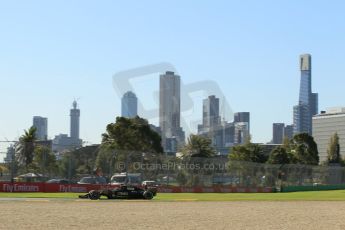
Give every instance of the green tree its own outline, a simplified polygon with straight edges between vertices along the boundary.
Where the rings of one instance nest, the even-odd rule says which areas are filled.
[[[138,117],[133,118],[117,117],[115,123],[108,124],[106,128],[106,133],[103,134],[102,143],[107,145],[115,149],[129,151],[145,152],[156,153],[162,153],[163,149],[161,145],[161,138],[159,134],[152,130],[147,120],[141,118],[137,116]]]
[[[146,159],[158,159],[163,152],[160,135],[152,129],[147,120],[141,118],[137,116],[133,118],[117,117],[115,123],[107,124],[106,131],[102,136],[102,142],[100,150],[96,160],[96,166],[100,168],[105,174],[111,174],[114,172],[124,171],[131,172],[138,172],[138,167],[134,167],[134,162],[139,162],[146,163]],[[116,162],[120,162],[124,164],[119,168],[115,168]]]
[[[290,152],[290,139],[288,137],[284,137],[282,145],[283,149],[284,147],[286,151],[289,152]]]
[[[185,186],[187,184],[188,180],[187,176],[185,172],[181,170],[180,169],[177,175],[176,179],[180,186]]]
[[[287,151],[285,147],[281,146],[278,146],[272,150],[269,156],[267,163],[272,164],[287,164],[291,163],[291,159],[292,157],[290,153],[288,152]]]
[[[249,142],[251,141],[247,139],[246,143],[232,147],[229,155],[229,159],[235,161],[247,161],[251,162],[262,163],[266,162],[267,158],[264,154],[262,149],[260,145]]]
[[[58,166],[60,175],[66,178],[71,178],[76,176],[80,177],[86,174],[90,175],[93,174],[95,169],[96,169],[95,165],[96,159],[101,145],[92,145],[70,150],[69,152],[65,152],[62,157],[58,162]]]
[[[39,173],[48,174],[48,175],[52,175],[56,173],[58,168],[57,165],[56,158],[55,156],[48,147],[42,146],[37,146],[35,149],[34,153],[33,164],[35,168],[37,168]]]
[[[184,157],[206,157],[206,158],[215,156],[216,152],[213,146],[212,145],[212,141],[208,138],[207,138],[200,136],[191,134],[188,138],[187,144],[182,148],[182,153]]]
[[[319,162],[319,157],[318,152],[317,145],[314,140],[313,137],[306,133],[301,133],[294,136],[290,143],[290,149],[293,159],[293,163],[304,164],[317,165]]]
[[[235,146],[230,149],[229,159],[230,159],[228,166],[230,171],[235,172],[239,177],[239,183],[243,185],[248,186],[252,183],[256,183],[255,178],[261,173],[256,163],[264,163],[267,159],[261,146],[257,144],[251,143],[250,138],[248,138],[244,144],[239,145]]]
[[[65,178],[71,179],[72,178],[76,175],[76,168],[77,170],[76,164],[76,160],[72,152],[66,152],[68,153],[64,153],[61,159],[61,160],[58,161],[58,165],[59,175]]]
[[[336,133],[331,137],[327,151],[328,159],[327,157],[328,163],[341,163],[340,148],[339,141],[339,137],[337,133]]]
[[[100,147],[100,145],[90,145],[92,146],[87,146],[76,149],[70,153],[74,156],[76,169],[76,173],[81,175],[84,174],[92,174],[95,169],[95,163]]]
[[[19,142],[17,142],[16,147],[16,159],[18,163],[19,166],[26,166],[26,170],[31,163],[32,163],[34,155],[35,144],[36,138],[36,127],[32,127],[27,130],[24,130],[24,134],[19,138]]]
[[[112,176],[111,175],[114,171],[115,173],[115,154],[114,150],[109,149],[106,145],[103,145],[99,151],[97,155],[96,162],[96,167],[102,169],[102,172],[106,175]]]

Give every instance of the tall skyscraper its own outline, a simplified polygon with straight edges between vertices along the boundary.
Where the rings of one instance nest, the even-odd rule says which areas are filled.
[[[273,123],[273,136],[272,143],[275,144],[282,144],[283,142],[284,136],[284,132],[285,124],[283,123]]]
[[[203,111],[202,116],[203,120],[201,125],[198,125],[198,135],[202,136],[207,137],[211,140],[214,147],[219,148],[223,147],[224,143],[224,126],[221,124],[221,120],[219,114],[219,98],[218,98],[213,95],[212,95],[207,98],[203,100]]]
[[[217,98],[213,95],[212,95],[207,98],[203,100],[203,127],[206,128],[213,128],[216,126],[220,124],[219,107],[219,98]]]
[[[284,128],[284,138],[292,139],[293,137],[293,127],[295,126],[291,125],[286,125]]]
[[[301,76],[299,96],[299,101],[298,105],[294,106],[293,111],[294,130],[294,134],[301,133],[305,132],[306,133],[312,134],[312,116],[318,113],[318,93],[312,93],[312,80],[311,69],[312,71],[311,62],[311,54],[304,54],[300,56],[300,66]]]
[[[168,71],[164,74],[160,75],[160,90],[159,123],[162,133],[162,141],[164,149],[166,149],[166,142],[167,138],[171,138],[175,137],[178,145],[184,143],[184,133],[180,125],[180,77],[172,72]]]
[[[34,116],[33,119],[33,127],[37,128],[36,129],[36,136],[37,140],[44,141],[48,139],[48,123],[47,118],[42,117],[38,116]]]
[[[72,105],[73,107],[70,111],[70,137],[75,140],[79,140],[80,122],[80,111],[77,107],[78,105],[76,101],[74,101]]]
[[[234,120],[235,124],[237,122],[247,122],[248,124],[248,131],[250,134],[250,112],[238,112],[234,114]]]
[[[235,125],[234,136],[234,144],[241,144],[245,143],[246,140],[250,137],[249,130],[249,123],[247,122],[235,122],[234,125]]]
[[[131,118],[137,116],[137,105],[138,101],[136,96],[133,92],[129,91],[123,95],[121,102],[122,102],[122,108],[121,113],[122,117]]]
[[[307,104],[309,105],[311,101],[311,96],[312,92],[311,87],[311,55],[309,54],[304,54],[300,56],[300,66],[301,76],[300,83],[299,100],[299,104]]]

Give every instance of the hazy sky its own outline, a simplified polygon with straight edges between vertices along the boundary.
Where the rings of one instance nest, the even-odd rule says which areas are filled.
[[[267,142],[272,139],[272,122],[292,123],[292,108],[298,101],[299,79],[298,58],[301,53],[312,53],[313,77],[313,91],[319,93],[319,109],[344,105],[345,15],[345,1],[274,1],[91,1],[24,1],[0,1],[0,94],[1,98],[0,129],[0,140],[18,138],[32,123],[32,116],[37,115],[48,117],[49,137],[62,133],[69,133],[69,110],[74,98],[79,98],[81,113],[81,138],[92,143],[98,143],[106,125],[120,115],[120,98],[113,88],[112,75],[121,71],[163,62],[167,62],[174,66],[185,85],[210,80],[218,84],[233,111],[251,111],[251,133],[255,142]],[[131,82],[142,104],[149,109],[157,108],[155,96],[158,89],[158,72]],[[196,91],[193,95],[193,108],[185,112],[185,128],[195,132],[196,121],[201,119],[201,100],[208,95]],[[0,144],[1,152],[5,144]]]

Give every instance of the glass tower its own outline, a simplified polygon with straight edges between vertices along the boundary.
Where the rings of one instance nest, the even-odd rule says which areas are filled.
[[[299,100],[299,104],[304,104],[309,105],[311,100],[311,93],[312,95],[311,88],[311,57],[309,54],[305,54],[300,56],[300,62],[301,78],[300,85]]]
[[[311,80],[312,82],[311,75],[311,54],[304,54],[300,56],[300,67],[301,75],[299,97],[299,101],[298,105],[294,106],[293,113],[294,119],[293,117],[294,123],[294,134],[303,133],[307,133],[311,135],[312,133],[312,116],[318,113],[318,93],[312,93]]]

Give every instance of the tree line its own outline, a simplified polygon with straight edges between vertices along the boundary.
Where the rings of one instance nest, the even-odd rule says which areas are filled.
[[[319,155],[317,145],[313,137],[306,133],[301,133],[293,136],[293,137],[290,141],[288,138],[284,139],[283,144],[273,149],[268,156],[264,154],[262,147],[258,144],[251,143],[249,139],[247,142],[242,145],[234,146],[229,155],[230,160],[247,161],[260,163],[279,164],[292,164],[315,165],[319,165]],[[330,139],[327,151],[327,160],[324,162],[320,163],[324,165],[336,164],[344,166],[344,159],[341,157],[340,152],[339,138],[337,133],[335,133]]]
[[[105,175],[111,175],[118,170],[115,166],[116,162],[124,162],[122,170],[129,170],[131,166],[130,162],[150,162],[153,160],[162,159],[163,153],[160,135],[151,128],[147,120],[137,117],[132,118],[117,117],[115,122],[107,125],[105,132],[102,136],[102,141],[100,145],[84,147],[67,152],[60,159],[56,159],[55,155],[50,148],[37,144],[36,140],[36,130],[33,126],[24,132],[15,147],[15,159],[14,166],[17,174],[28,172],[36,172],[51,176],[55,176],[67,178],[71,178],[76,175],[89,175],[100,171]],[[265,154],[263,148],[258,144],[252,143],[250,138],[243,144],[232,147],[228,156],[231,161],[242,161],[259,163],[280,164],[294,164],[315,165],[319,165],[319,156],[317,146],[312,136],[305,133],[301,133],[294,136],[291,140],[285,139],[283,144],[273,149],[269,155]],[[188,137],[187,142],[184,146],[179,146],[179,151],[181,154],[181,159],[202,158],[211,158],[216,157],[217,153],[210,139],[193,134]],[[327,152],[328,156],[327,161],[323,164],[337,164],[344,165],[344,161],[340,155],[339,137],[336,132],[330,140]]]

